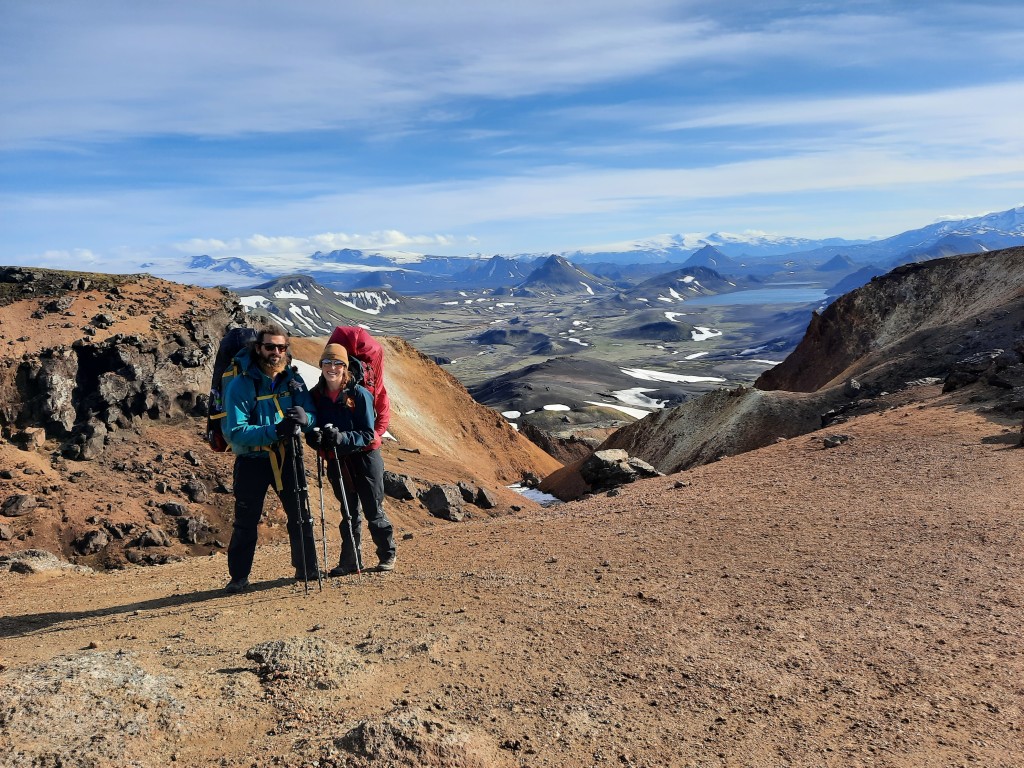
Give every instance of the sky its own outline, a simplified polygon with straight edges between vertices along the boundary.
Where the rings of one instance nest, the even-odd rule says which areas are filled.
[[[174,3],[127,0],[0,0],[0,263],[117,272],[203,254],[277,260],[341,248],[455,255],[560,252],[670,233],[759,232],[802,237],[882,238],[941,220],[1009,209],[1024,202],[1024,17],[1014,2],[705,0],[379,0],[368,4],[327,0],[183,0]]]

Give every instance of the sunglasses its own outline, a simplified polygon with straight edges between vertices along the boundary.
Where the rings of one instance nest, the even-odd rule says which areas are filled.
[[[336,367],[343,367],[347,365],[344,361],[336,360],[330,359],[332,360],[321,360],[320,363],[321,367],[327,367],[331,368]]]
[[[275,350],[279,352],[284,352],[288,349],[288,345],[284,344],[262,343],[261,346],[265,351],[270,352]]]

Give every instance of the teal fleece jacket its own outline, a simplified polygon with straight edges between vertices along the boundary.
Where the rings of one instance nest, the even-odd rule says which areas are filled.
[[[234,453],[238,455],[262,453],[261,449],[277,443],[276,427],[289,407],[300,406],[308,416],[308,422],[302,432],[308,432],[316,423],[315,408],[310,394],[297,370],[289,365],[274,381],[262,371],[254,361],[247,359],[241,374],[230,380],[224,395],[225,415],[224,431]]]

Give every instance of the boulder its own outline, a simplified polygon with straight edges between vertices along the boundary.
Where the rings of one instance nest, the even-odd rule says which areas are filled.
[[[497,504],[492,494],[486,489],[480,486],[473,501],[475,505],[483,509],[491,509],[496,508]]]
[[[86,556],[95,554],[107,546],[110,542],[110,538],[107,532],[101,529],[88,531],[74,541],[72,545],[80,554]]]
[[[12,442],[16,444],[21,450],[32,451],[42,447],[46,439],[45,430],[38,427],[28,427],[12,436]]]
[[[187,544],[198,544],[213,532],[207,520],[202,516],[190,516],[178,518],[178,537],[181,542]]]
[[[662,475],[653,466],[637,458],[630,457],[624,449],[608,449],[596,452],[581,464],[579,472],[584,481],[595,490],[606,490],[647,477],[656,477]]]
[[[346,647],[336,645],[328,640],[315,637],[301,637],[263,642],[248,649],[244,657],[257,663],[257,674],[264,683],[280,681],[290,682],[298,686],[321,689],[337,689],[343,687],[348,677],[360,669],[360,661],[357,655]]]
[[[384,491],[387,496],[403,501],[413,500],[416,496],[418,490],[415,483],[406,475],[398,474],[391,471],[385,470],[384,475]]]
[[[997,361],[1003,353],[1003,349],[997,349],[975,354],[957,361],[953,366],[950,372],[946,377],[943,388],[943,392],[949,392],[974,383],[984,376],[997,370]]]
[[[456,485],[460,492],[464,501],[468,503],[474,503],[476,496],[477,488],[465,481],[459,481]]]
[[[847,442],[851,439],[849,435],[845,434],[833,434],[826,436],[823,440],[823,447],[827,449],[837,447]]]
[[[465,519],[465,512],[463,506],[463,495],[457,486],[450,484],[440,484],[432,486],[418,496],[431,515],[455,522],[459,522]]]
[[[7,498],[0,506],[0,515],[7,517],[18,517],[26,515],[32,512],[37,506],[37,501],[35,496],[27,494],[16,494]]]
[[[42,307],[44,311],[51,313],[57,313],[64,312],[70,308],[73,303],[74,299],[72,296],[65,295],[47,302]]]
[[[181,486],[181,490],[189,499],[192,503],[202,503],[206,501],[209,493],[207,488],[203,482],[198,479],[193,477],[188,480]]]
[[[188,510],[186,506],[178,502],[164,502],[158,506],[161,511],[168,515],[176,517],[181,517],[186,515]]]
[[[34,549],[29,549],[0,556],[0,572],[7,570],[13,573],[27,574],[58,570],[67,570],[82,573],[89,573],[93,570],[84,566],[76,566],[61,559],[49,551]]]
[[[133,543],[134,546],[141,547],[165,547],[170,546],[171,541],[168,535],[163,529],[155,527],[148,527],[143,532]]]

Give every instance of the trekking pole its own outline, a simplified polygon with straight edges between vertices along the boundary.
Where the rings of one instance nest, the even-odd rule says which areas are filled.
[[[324,488],[323,484],[324,464],[323,458],[319,450],[316,453],[317,477],[319,493],[320,513],[322,537],[323,560],[325,569],[329,562],[327,548],[325,516]],[[314,428],[314,432],[320,432],[319,428]]]
[[[292,452],[293,472],[295,479],[296,505],[299,516],[299,533],[304,585],[304,593],[308,595],[308,569],[306,564],[305,535],[307,524],[312,538],[312,518],[309,507],[308,490],[302,458],[303,451],[301,433],[297,428],[292,437]],[[322,591],[322,578],[321,569],[317,561],[317,576],[320,590]],[[314,558],[318,559],[314,540]]]
[[[331,446],[331,452],[338,475],[341,499],[343,510],[343,514],[345,518],[349,537],[349,541],[352,547],[357,574],[361,574],[361,556],[356,546],[352,521],[352,517],[348,503],[340,459],[336,446]]]

